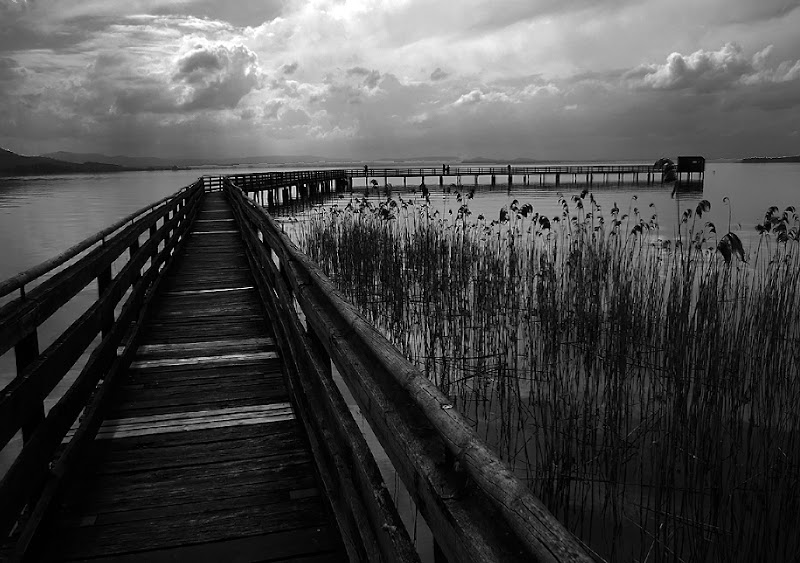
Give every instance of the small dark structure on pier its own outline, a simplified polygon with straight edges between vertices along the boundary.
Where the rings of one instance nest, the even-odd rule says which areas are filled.
[[[701,156],[679,156],[677,164],[677,181],[683,185],[689,185],[696,183],[702,184],[704,180],[705,164],[705,158]],[[698,176],[693,177],[694,173]]]

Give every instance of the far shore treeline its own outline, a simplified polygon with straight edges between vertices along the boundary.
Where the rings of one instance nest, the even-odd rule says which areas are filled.
[[[271,166],[354,166],[363,162],[346,159],[335,159],[310,155],[285,155],[207,158],[180,158],[109,156],[98,153],[77,153],[62,151],[35,156],[25,156],[0,148],[0,177],[80,173],[103,173],[133,171],[178,170],[196,167]],[[497,164],[521,165],[546,162],[530,158],[518,158],[508,159],[479,157],[461,158],[453,156],[444,157],[388,158],[373,161],[382,164],[403,164],[437,162],[459,163],[466,165]],[[748,157],[738,161],[742,163],[800,163],[800,155],[774,157]]]

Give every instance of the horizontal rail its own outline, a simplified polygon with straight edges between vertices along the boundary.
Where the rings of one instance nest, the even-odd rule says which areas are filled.
[[[83,240],[56,256],[16,275],[0,283],[0,298],[20,289],[26,285],[70,260],[99,242],[103,240],[127,224],[150,212],[174,198],[179,194],[191,188],[194,184],[183,188],[177,192],[142,208],[130,214],[108,227]]]
[[[61,479],[80,458],[76,453],[83,442],[91,440],[96,430],[100,402],[107,394],[114,376],[132,356],[126,347],[121,355],[118,349],[139,330],[142,311],[192,220],[204,193],[202,184],[197,182],[154,206],[146,213],[127,220],[132,222],[89,253],[24,296],[19,297],[0,309],[0,344],[5,349],[14,345],[17,363],[17,375],[0,393],[0,449],[22,428],[23,437],[22,449],[0,482],[0,537],[4,538],[27,506],[38,508],[22,525],[29,537],[43,515],[44,506],[52,500]],[[98,296],[94,303],[45,350],[38,353],[37,326],[94,279],[98,282]],[[42,403],[84,352],[89,352],[89,358],[80,373],[46,416]],[[64,450],[60,449],[61,442],[82,412],[80,428]],[[113,276],[112,265],[128,251],[130,257],[117,274]],[[103,335],[98,345],[91,347],[97,335]],[[115,311],[121,303],[120,315],[115,319]],[[140,244],[140,236],[146,233],[148,238]]]
[[[447,398],[432,383],[345,300],[319,268],[290,241],[273,219],[231,182],[225,186],[256,263],[255,273],[265,276],[268,287],[261,293],[279,324],[290,327],[289,335],[304,342],[314,361],[290,358],[298,364],[296,378],[304,368],[333,361],[434,535],[437,543],[450,561],[535,561],[540,562],[591,561],[577,541],[499,458],[479,438]],[[299,349],[290,338],[287,350],[295,356]],[[327,381],[325,370],[318,366],[313,373]],[[328,394],[337,394],[327,387]]]

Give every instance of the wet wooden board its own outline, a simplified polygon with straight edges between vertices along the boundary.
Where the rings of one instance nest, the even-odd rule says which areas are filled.
[[[47,561],[224,561],[228,563],[258,561],[342,561],[345,557],[339,534],[321,489],[307,440],[291,406],[275,338],[262,310],[241,242],[230,208],[220,193],[208,194],[182,253],[167,273],[133,362],[116,387],[84,469],[72,480],[54,515],[47,522],[37,548],[37,556]]]

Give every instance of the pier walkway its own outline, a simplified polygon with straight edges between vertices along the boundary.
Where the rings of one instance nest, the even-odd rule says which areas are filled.
[[[0,283],[0,354],[14,353],[18,376],[0,392],[0,446],[23,445],[0,483],[0,559],[12,561],[298,561],[420,561],[420,554],[399,514],[368,444],[332,376],[334,364],[434,537],[433,555],[422,553],[422,559],[440,561],[590,561],[583,548],[476,435],[446,398],[336,292],[328,279],[288,240],[273,220],[231,177],[206,178],[137,212],[43,264]],[[39,350],[38,327],[91,283],[97,283],[97,300],[45,349]],[[48,411],[43,404],[74,365],[79,373]],[[336,185],[326,180],[307,179],[303,187],[324,194]]]
[[[294,417],[274,337],[258,297],[230,206],[219,192],[206,197],[187,236],[181,256],[169,268],[128,370],[121,373],[85,466],[44,531],[45,561],[59,561],[112,556],[124,561],[276,561],[302,557],[310,561],[338,561],[345,558],[334,520],[320,493],[310,449],[299,422]]]

